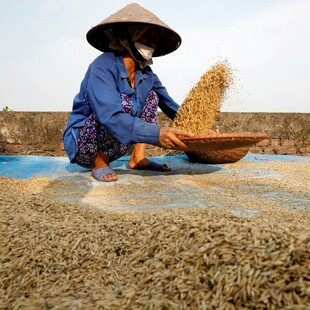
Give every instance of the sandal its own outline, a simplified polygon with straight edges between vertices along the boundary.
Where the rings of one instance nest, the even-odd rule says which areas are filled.
[[[91,174],[91,176],[95,179],[100,182],[113,182],[118,180],[104,180],[103,177],[108,174],[112,174],[116,175],[115,171],[111,168],[108,166],[104,168],[99,168],[94,170]]]

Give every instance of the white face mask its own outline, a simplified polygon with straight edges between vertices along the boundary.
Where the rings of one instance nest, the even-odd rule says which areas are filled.
[[[134,45],[135,47],[144,59],[148,61],[151,59],[154,51],[154,49],[143,44],[139,42],[135,42]]]

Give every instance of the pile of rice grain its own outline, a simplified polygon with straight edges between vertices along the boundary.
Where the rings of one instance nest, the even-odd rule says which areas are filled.
[[[203,75],[187,96],[179,109],[173,123],[173,127],[186,130],[197,135],[202,134],[207,134],[212,127],[220,111],[221,104],[225,97],[227,90],[232,83],[233,80],[232,75],[232,71],[227,61],[217,63],[208,71]]]
[[[148,212],[104,212],[87,209],[76,204],[60,203],[39,192],[27,194],[27,190],[33,182],[0,178],[0,185],[2,189],[0,204],[0,309],[309,309],[310,305],[310,232],[309,227],[300,227],[295,220],[295,225],[282,225],[253,222],[249,219],[226,215],[219,209],[177,209]]]

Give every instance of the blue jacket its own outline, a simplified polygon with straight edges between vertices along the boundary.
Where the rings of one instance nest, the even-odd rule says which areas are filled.
[[[106,52],[97,57],[89,67],[81,84],[80,90],[74,99],[73,104],[73,108],[71,113],[63,136],[65,149],[71,161],[75,158],[78,148],[77,143],[78,129],[84,126],[88,117],[93,113],[99,123],[103,126],[118,140],[122,143],[129,144],[140,143],[157,144],[159,139],[159,131],[160,127],[157,125],[146,123],[139,118],[145,101],[150,90],[154,90],[157,94],[159,98],[159,107],[170,119],[174,119],[179,106],[169,95],[166,89],[161,83],[159,79],[152,71],[150,67],[136,70],[135,83],[135,90],[130,86],[128,73],[123,60],[123,57],[112,52]],[[121,93],[127,95],[134,104],[134,115],[124,114],[120,98]]]

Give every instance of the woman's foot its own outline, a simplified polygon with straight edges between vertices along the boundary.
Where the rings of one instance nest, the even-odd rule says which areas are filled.
[[[97,157],[95,159],[94,163],[95,165],[93,169],[92,170],[94,175],[96,171],[96,170],[99,171],[98,169],[105,168],[109,167],[109,156],[105,154],[101,151],[98,151]],[[104,174],[102,177],[102,181],[107,182],[115,181],[118,179],[117,176],[114,171],[111,169],[109,172],[111,171],[111,173]],[[99,181],[97,178],[96,179]],[[102,169],[101,171],[103,171]],[[112,172],[113,171],[113,174]]]
[[[147,144],[138,143],[140,144],[135,144],[128,164],[129,168],[134,169],[142,170],[159,171],[171,171],[171,168],[167,167],[167,165],[162,165],[155,162],[151,161],[145,157],[146,145]]]
[[[159,171],[171,171],[171,167],[170,169],[166,164],[159,164],[146,158],[142,159],[142,160],[132,167],[129,165],[130,168],[140,170]]]
[[[107,167],[101,168],[96,168],[91,174],[91,176],[95,179],[100,182],[112,182],[117,180],[118,179],[112,178],[107,177],[105,176],[112,175],[116,175],[115,171],[108,166]]]

